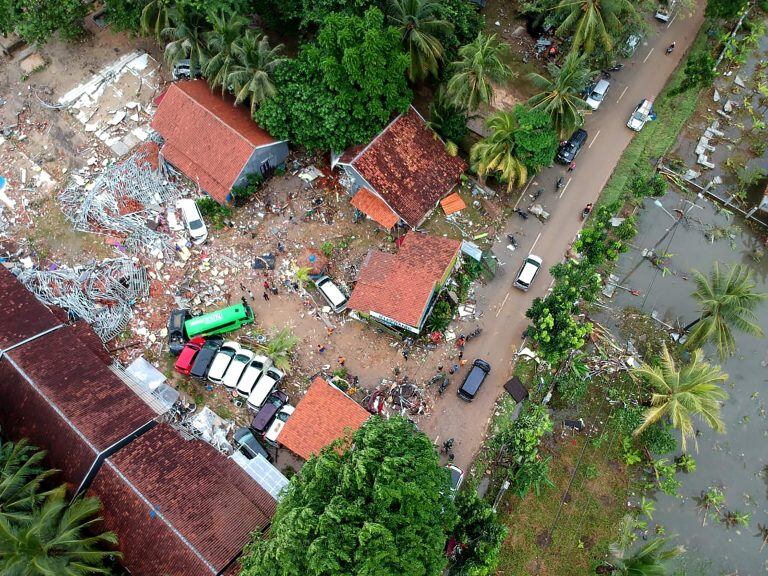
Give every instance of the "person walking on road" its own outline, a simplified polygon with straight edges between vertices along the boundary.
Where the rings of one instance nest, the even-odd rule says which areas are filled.
[[[576,162],[574,161],[572,161],[569,165],[567,172],[572,172],[576,167]]]

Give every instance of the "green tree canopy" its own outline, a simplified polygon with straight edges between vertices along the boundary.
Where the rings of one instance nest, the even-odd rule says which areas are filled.
[[[618,547],[612,544],[610,548],[612,559],[610,567],[616,576],[665,576],[669,574],[669,564],[672,559],[680,555],[683,551],[683,547],[676,547],[664,550],[665,546],[670,542],[670,538],[658,537],[633,550]]]
[[[30,517],[35,506],[50,493],[40,491],[42,483],[56,471],[44,469],[41,465],[46,453],[33,447],[24,440],[14,443],[0,440],[0,521],[16,521]]]
[[[352,145],[366,142],[382,129],[395,113],[405,112],[412,96],[405,75],[410,60],[402,50],[398,30],[384,26],[384,16],[380,10],[372,8],[362,17],[335,14],[328,17],[315,42],[304,46],[298,58],[279,67],[275,74],[276,95],[264,102],[255,115],[256,120],[273,135],[313,150],[342,150]]]
[[[205,38],[210,55],[202,71],[212,89],[221,88],[222,96],[229,88],[229,76],[236,61],[235,52],[238,44],[245,31],[248,21],[245,17],[222,13],[213,16],[212,29],[208,31]]]
[[[523,105],[517,105],[513,111],[517,121],[517,128],[514,133],[516,155],[531,173],[538,172],[541,168],[552,165],[558,147],[558,136],[547,113],[539,110],[532,110]]]
[[[58,32],[62,38],[69,40],[80,37],[84,33],[83,20],[88,13],[88,9],[84,3],[79,0],[0,0],[0,32],[6,34],[11,32],[15,29],[24,40],[30,43],[44,44],[54,33]]]
[[[493,574],[498,564],[500,548],[508,532],[507,527],[499,521],[497,515],[489,504],[478,496],[476,486],[470,484],[465,486],[457,495],[455,503],[460,521],[457,525],[454,536],[462,550],[450,567],[449,574],[458,576],[462,575],[483,576]]]
[[[741,11],[745,8],[748,3],[748,0],[708,0],[705,11],[705,16],[715,19],[733,19],[737,17]]]
[[[526,316],[531,320],[531,324],[528,328],[528,336],[538,345],[538,351],[544,360],[551,364],[555,364],[565,358],[574,350],[580,349],[585,343],[585,339],[592,330],[591,323],[576,319],[573,315],[577,312],[577,308],[572,300],[564,298],[560,295],[553,293],[544,298],[536,298],[530,307],[526,312]]]
[[[639,18],[636,8],[631,0],[563,0],[552,9],[564,15],[564,19],[556,29],[556,33],[562,37],[571,37],[572,50],[577,53],[593,53],[599,48],[607,54],[611,53],[615,39],[619,37],[630,23],[636,22]]]
[[[411,81],[417,81],[425,78],[429,75],[436,77],[444,56],[444,49],[437,35],[450,33],[453,28],[452,24],[436,16],[438,3],[431,0],[387,0],[388,16],[389,20],[400,32],[404,48],[408,52],[410,59],[408,74]]]
[[[251,107],[251,115],[255,113],[256,108],[268,98],[275,96],[276,88],[273,79],[276,71],[285,60],[281,55],[283,48],[282,44],[271,47],[267,36],[260,35],[252,30],[246,30],[245,34],[235,44],[233,51],[234,60],[227,78],[235,93],[237,104],[250,99]]]
[[[409,576],[414,575],[439,576],[447,564],[443,551],[448,535],[456,523],[456,511],[450,496],[448,472],[440,466],[438,456],[429,438],[403,418],[382,419],[374,416],[355,433],[348,448],[342,452],[340,443],[311,458],[291,481],[278,506],[268,538],[257,536],[246,549],[242,562],[241,576]]]

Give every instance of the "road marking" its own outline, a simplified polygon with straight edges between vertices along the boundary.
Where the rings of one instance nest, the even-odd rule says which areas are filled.
[[[677,14],[678,13],[675,13],[671,20],[668,22],[667,27],[668,28],[670,27],[676,18]]]
[[[654,51],[654,47],[653,49],[652,47],[648,54],[643,61],[643,63],[645,63],[653,52]]]
[[[596,140],[600,133],[600,131],[599,129],[593,138],[592,142],[589,144],[588,149],[591,149],[592,146]]]
[[[498,318],[510,294],[508,291],[504,299],[497,312],[496,317],[497,318]]]
[[[568,186],[570,183],[572,179],[573,178],[569,178],[564,187],[559,197],[560,198],[562,198],[566,191]]]
[[[537,237],[530,249],[529,252],[529,253],[533,252],[534,249],[538,241],[542,235],[542,232],[540,232]]]
[[[617,105],[623,97],[627,91],[628,90],[628,86],[626,86],[619,97],[616,102],[617,102]]]
[[[520,202],[525,196],[529,187],[534,183],[533,180],[530,180],[524,188],[516,203],[513,208],[513,210],[517,209]]]

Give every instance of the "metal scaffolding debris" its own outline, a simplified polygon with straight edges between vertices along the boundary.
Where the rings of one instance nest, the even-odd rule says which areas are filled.
[[[131,308],[136,301],[147,296],[149,292],[149,283],[146,269],[130,258],[108,259],[93,265],[73,268],[61,267],[54,270],[23,270],[17,278],[43,302],[64,308],[71,314],[88,322],[103,341],[108,341],[120,334],[127,325],[132,314]]]
[[[140,150],[127,159],[104,170],[91,186],[86,186],[82,178],[75,178],[59,195],[62,210],[78,231],[118,235],[123,237],[122,245],[128,253],[136,254],[146,249],[150,253],[173,253],[174,244],[168,235],[156,229],[158,223],[162,220],[163,204],[175,201],[180,195],[179,190],[167,181],[159,171],[153,168],[147,150]]]

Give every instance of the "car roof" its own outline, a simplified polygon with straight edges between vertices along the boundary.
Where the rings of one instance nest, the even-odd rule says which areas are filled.
[[[600,79],[595,85],[592,91],[594,92],[596,91],[598,92],[607,90],[610,84],[607,80],[603,79]]]
[[[325,276],[317,281],[318,289],[321,289],[332,302],[334,306],[338,306],[344,303],[347,299],[346,295],[341,291],[329,277]]]
[[[541,265],[541,260],[535,263],[531,262],[531,258],[529,256],[524,263],[520,272],[518,279],[526,284],[530,284]]]

